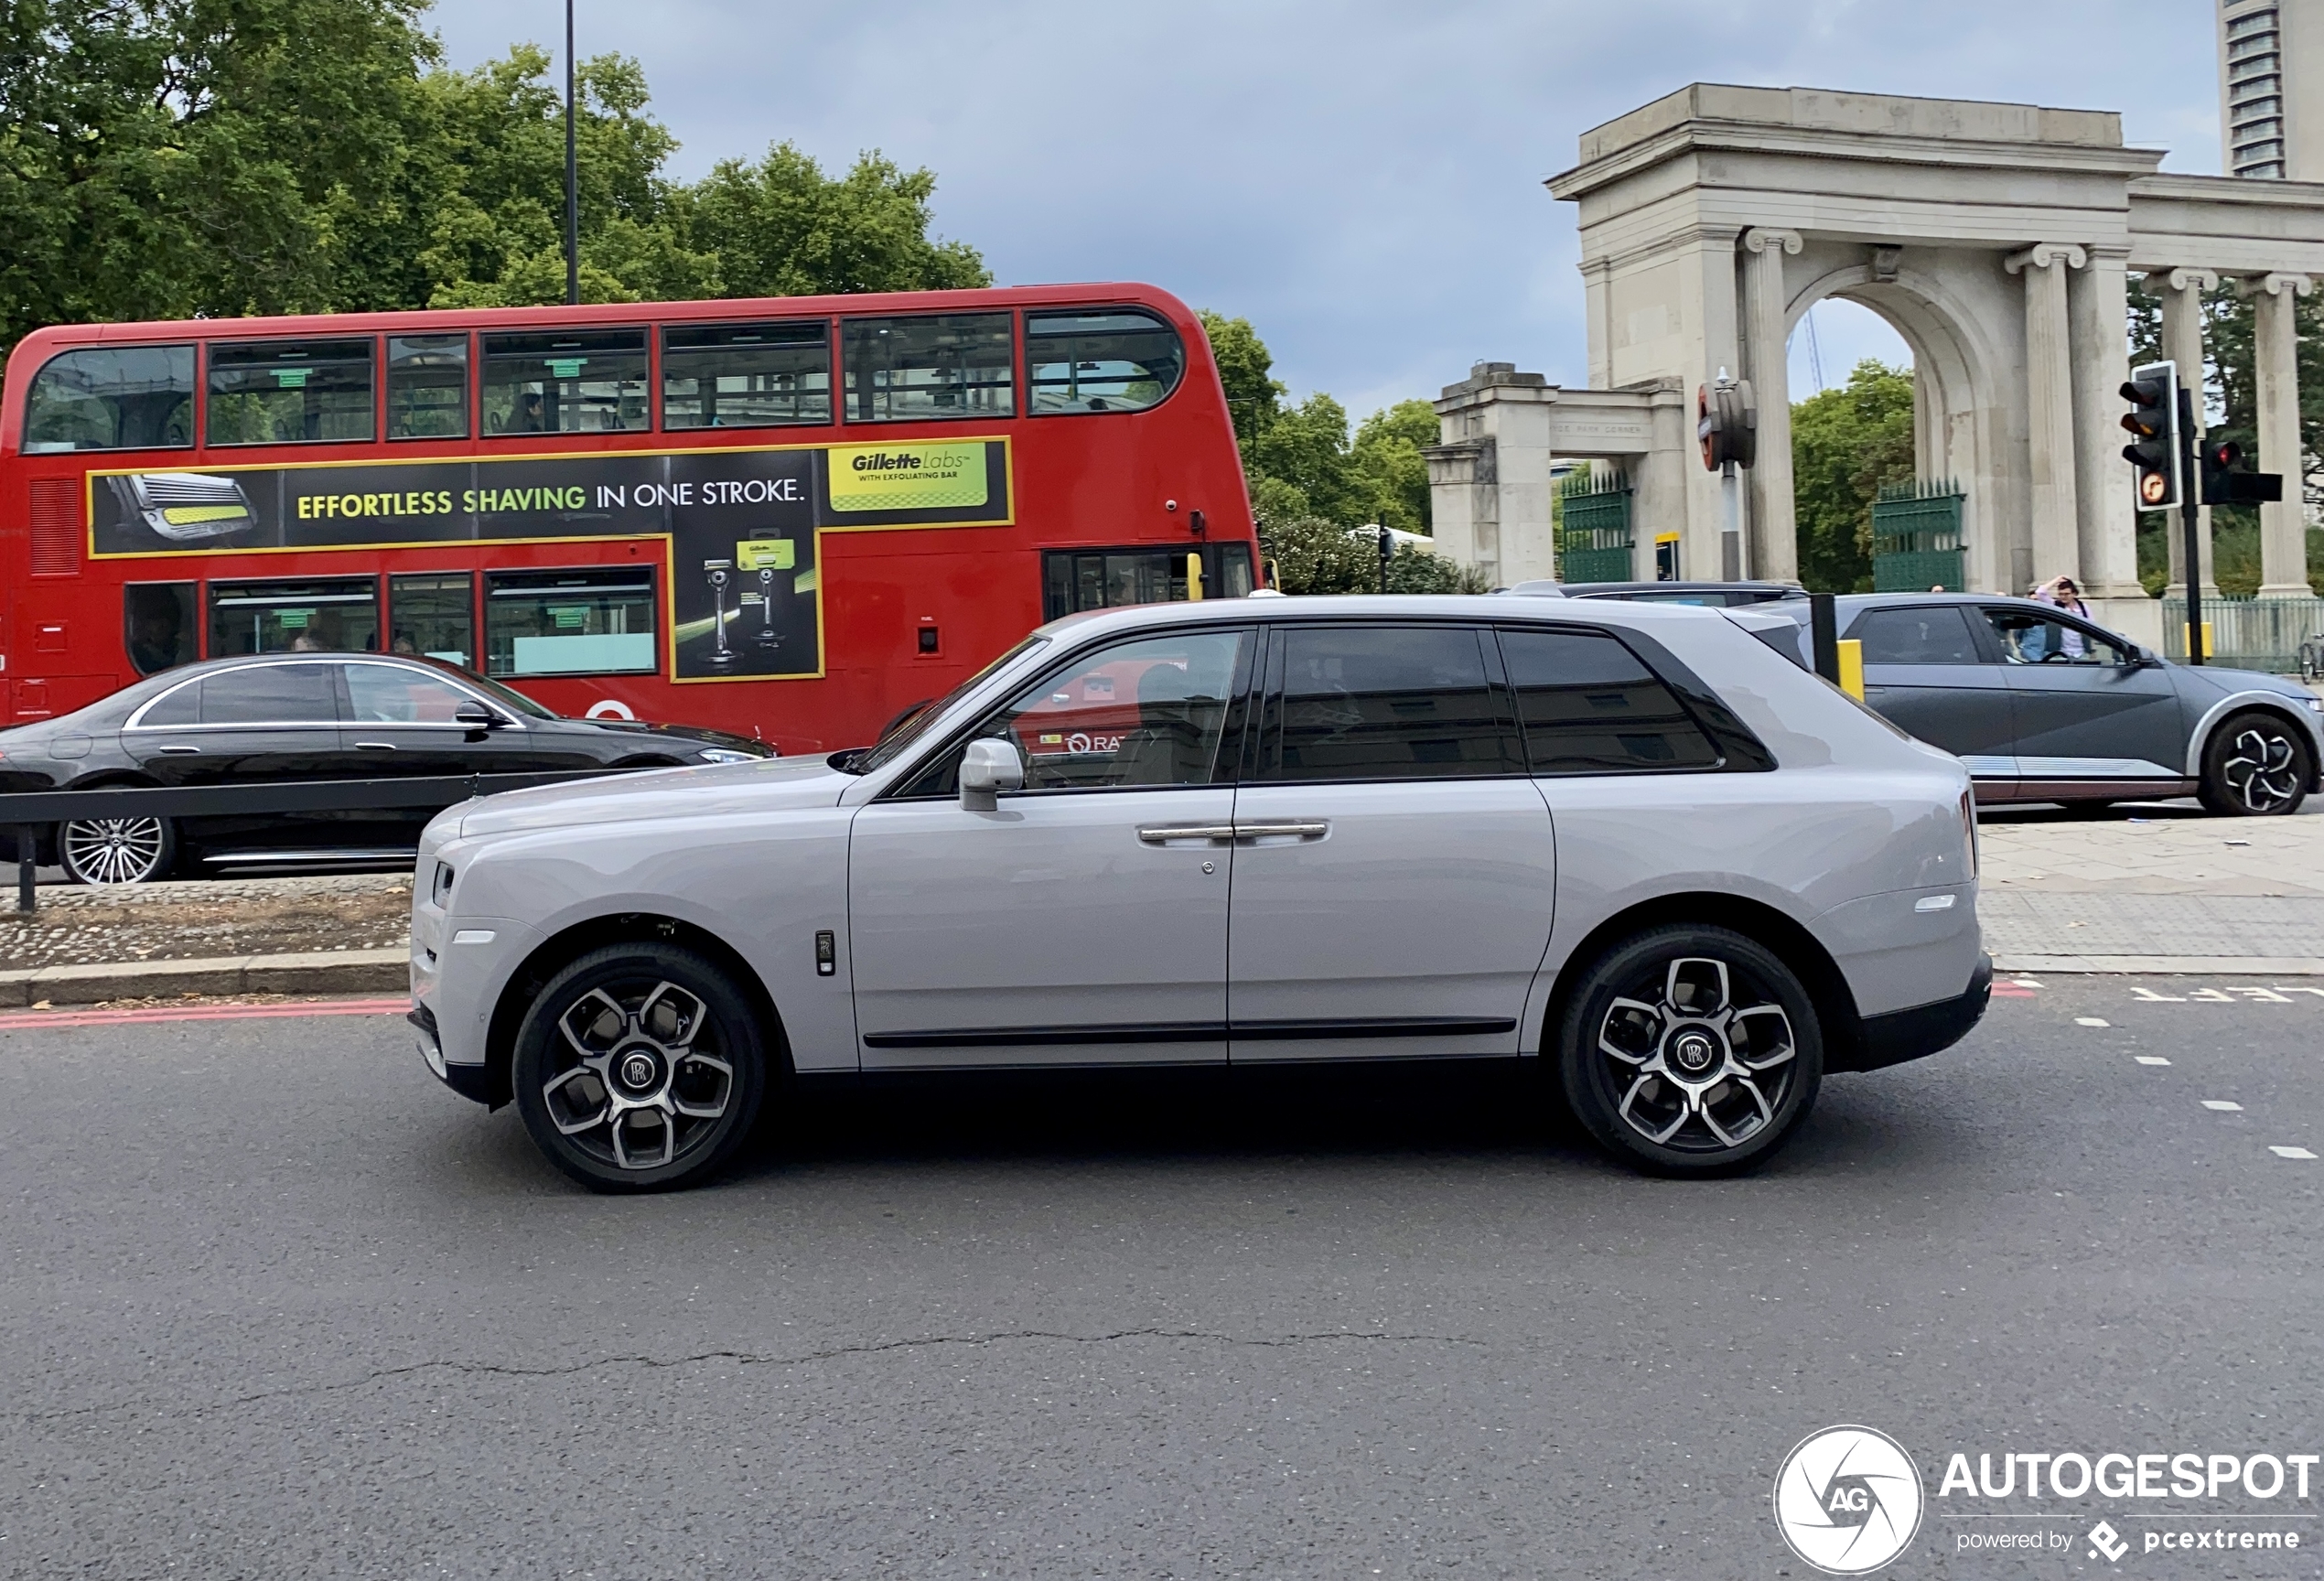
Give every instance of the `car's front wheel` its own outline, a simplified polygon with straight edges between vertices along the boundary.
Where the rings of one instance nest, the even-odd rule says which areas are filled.
[[[1812,1109],[1824,1068],[1821,1030],[1813,1002],[1794,973],[1772,952],[1738,932],[1716,927],[1667,926],[1650,930],[1612,946],[1587,968],[1564,1015],[1558,1044],[1563,1089],[1577,1117],[1602,1145],[1627,1161],[1658,1173],[1686,1176],[1722,1174],[1747,1167],[1774,1151]]]
[[[55,844],[59,866],[73,881],[88,885],[120,885],[152,881],[166,877],[177,857],[175,834],[169,820],[153,817],[74,820],[59,825]]]
[[[769,1063],[763,1036],[748,1000],[717,967],[692,952],[653,941],[601,947],[574,961],[537,994],[519,1030],[512,1069],[514,1096],[526,1126],[543,1153],[569,1176],[599,1191],[666,1189],[696,1183],[722,1165],[748,1135],[762,1102]]]
[[[2233,715],[2214,730],[2205,748],[2199,799],[2213,813],[2241,816],[2278,815],[2297,812],[2314,781],[2316,767],[2310,747],[2300,728],[2273,713],[2253,711]]]

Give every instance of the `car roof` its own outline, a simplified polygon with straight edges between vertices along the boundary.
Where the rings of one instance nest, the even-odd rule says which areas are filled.
[[[1630,593],[1650,592],[1677,593],[1739,591],[1770,595],[1770,598],[1806,597],[1805,589],[1788,583],[1749,580],[1726,581],[1686,580],[1683,581],[1641,581],[1565,585],[1569,597],[1612,597]]]
[[[1484,595],[1315,595],[1284,597],[1257,601],[1238,598],[1143,605],[1080,612],[1063,617],[1038,629],[1041,635],[1075,638],[1198,623],[1269,622],[1274,624],[1395,618],[1449,619],[1502,624],[1527,622],[1645,627],[1669,622],[1722,618],[1724,611],[1707,607],[1614,600],[1582,601]]]

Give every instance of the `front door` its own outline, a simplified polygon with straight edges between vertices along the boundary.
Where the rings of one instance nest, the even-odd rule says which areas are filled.
[[[985,812],[963,808],[957,794],[958,741],[889,798],[863,808],[852,825],[849,874],[851,964],[864,1068],[1223,1061],[1226,1056],[1226,964],[1234,793],[1221,752],[1230,697],[1238,695],[1250,634],[1214,627],[1112,643],[1045,674],[971,733],[1014,741],[1026,763],[1025,787]]]
[[[2021,793],[2030,796],[2044,790],[2080,797],[2118,789],[2125,795],[2177,794],[2185,775],[2186,734],[2179,698],[2164,666],[2141,662],[2130,644],[2069,617],[2049,617],[2021,607],[1996,606],[1986,612],[2003,649],[2007,679],[2014,693]]]
[[[1978,640],[1971,613],[1957,604],[1873,608],[1859,618],[1847,634],[1862,644],[1866,704],[1910,735],[1962,758],[1984,797],[2012,796],[2017,776],[2015,700],[2003,663]]]
[[[1271,634],[1268,686],[1248,772],[1234,799],[1236,850],[1227,986],[1232,1059],[1237,1063],[1293,1059],[1516,1054],[1527,993],[1546,951],[1554,897],[1554,839],[1546,803],[1527,776],[1488,631],[1463,625],[1281,626]]]

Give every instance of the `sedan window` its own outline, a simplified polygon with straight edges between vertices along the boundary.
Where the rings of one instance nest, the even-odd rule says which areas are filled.
[[[352,718],[360,723],[455,726],[457,708],[475,700],[453,685],[419,671],[397,665],[360,663],[345,668]]]
[[[338,713],[331,668],[318,662],[247,666],[205,676],[201,683],[200,716],[203,725],[290,725],[337,724]]]
[[[1986,612],[2002,644],[2005,661],[2013,664],[2117,666],[2130,663],[2130,653],[2115,643],[2077,625],[2013,608],[1993,608]]]
[[[1503,630],[1501,642],[1534,774],[1594,774],[1715,768],[1720,754],[1672,692],[1620,640],[1606,633]]]
[[[1850,634],[1862,644],[1862,661],[1867,664],[1977,664],[1986,662],[1978,650],[1966,618],[1956,606],[1875,609],[1863,616]]]
[[[1522,772],[1515,730],[1501,718],[1489,682],[1478,629],[1461,627],[1292,627],[1277,635],[1284,654],[1272,751],[1261,777],[1278,780],[1355,780],[1454,778]]]

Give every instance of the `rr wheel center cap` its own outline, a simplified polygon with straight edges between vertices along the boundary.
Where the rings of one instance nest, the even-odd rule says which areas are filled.
[[[641,1093],[651,1091],[658,1082],[661,1072],[661,1062],[651,1054],[643,1050],[632,1050],[613,1062],[613,1069],[617,1081],[630,1092]]]
[[[1716,1040],[1706,1032],[1697,1029],[1682,1031],[1672,1042],[1669,1050],[1672,1062],[1683,1072],[1690,1076],[1703,1075],[1718,1062],[1721,1051]]]

